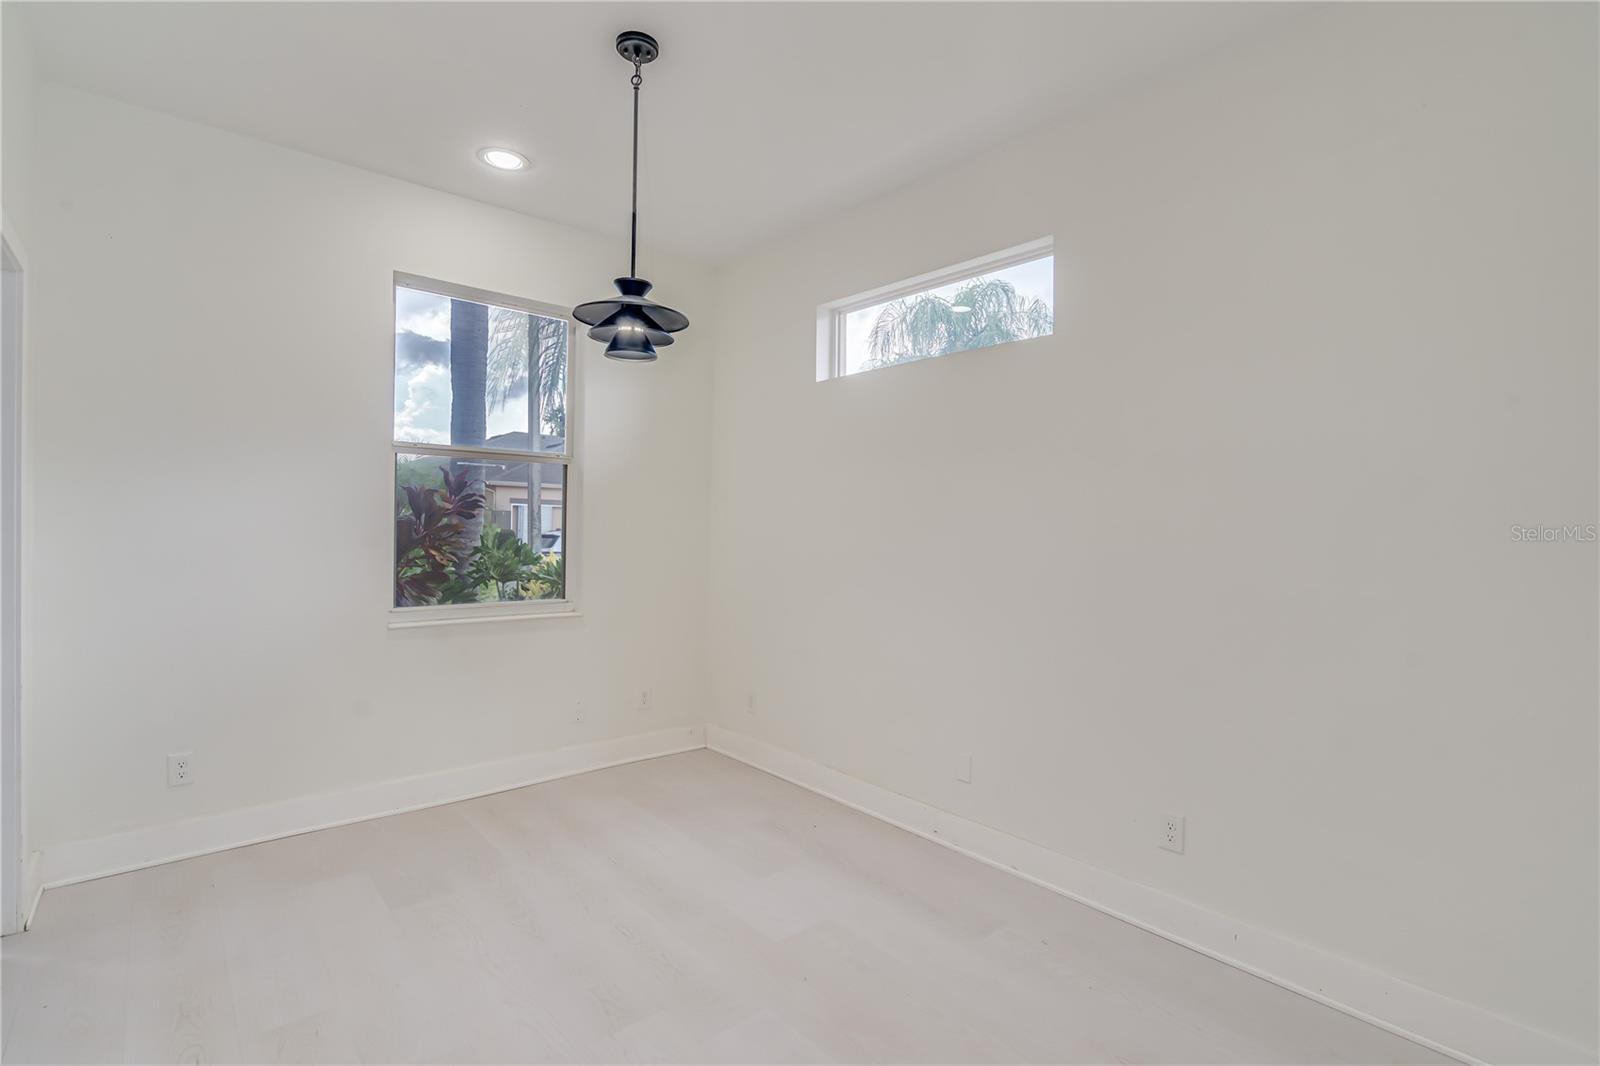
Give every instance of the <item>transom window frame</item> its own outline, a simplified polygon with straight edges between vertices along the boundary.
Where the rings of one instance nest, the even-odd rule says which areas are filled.
[[[579,326],[568,307],[398,271],[393,273],[389,322],[391,391],[398,366],[393,333],[398,315],[398,290],[403,288],[564,321],[567,331],[565,430],[562,450],[553,452],[403,441],[394,438],[391,395],[391,447],[388,456],[389,504],[387,586],[393,588],[395,568],[395,536],[393,510],[395,471],[398,455],[421,453],[498,461],[509,459],[532,464],[551,464],[564,466],[562,549],[564,584],[562,598],[398,607],[390,596],[388,629],[525,619],[578,617],[581,585],[580,521],[582,490],[578,453],[581,449],[583,369],[584,360],[579,349]]]
[[[1040,238],[820,305],[817,317],[816,381],[820,382],[857,376],[846,371],[846,318],[852,312],[1044,258],[1053,258],[1055,249],[1053,235]],[[966,350],[983,351],[1001,344]],[[925,359],[918,362],[933,362],[937,359]]]

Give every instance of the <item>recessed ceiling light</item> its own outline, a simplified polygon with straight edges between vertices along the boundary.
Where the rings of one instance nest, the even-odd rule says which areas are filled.
[[[529,167],[529,160],[521,154],[510,149],[494,147],[486,147],[478,150],[477,156],[481,162],[495,169],[507,171],[519,171]]]

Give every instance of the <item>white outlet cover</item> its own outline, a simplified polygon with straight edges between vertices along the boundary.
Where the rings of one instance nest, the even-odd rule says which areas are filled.
[[[1185,850],[1186,820],[1183,815],[1165,815],[1161,821],[1159,829],[1158,847],[1179,854],[1183,854]]]
[[[192,752],[168,753],[167,760],[167,780],[169,787],[180,787],[192,784],[194,779],[194,758]]]

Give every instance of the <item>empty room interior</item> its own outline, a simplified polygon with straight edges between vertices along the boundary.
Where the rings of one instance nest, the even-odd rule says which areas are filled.
[[[1597,1063],[1600,989],[1600,3],[1430,3],[178,3],[0,2],[0,873],[0,1058],[6,1063]]]

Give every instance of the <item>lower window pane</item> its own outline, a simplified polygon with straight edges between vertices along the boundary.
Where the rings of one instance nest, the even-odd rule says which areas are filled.
[[[564,543],[566,465],[557,463],[521,463],[417,453],[396,455],[394,604],[398,607],[565,598]]]

